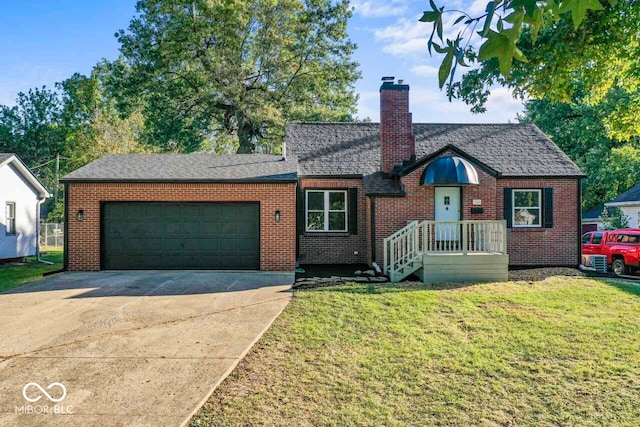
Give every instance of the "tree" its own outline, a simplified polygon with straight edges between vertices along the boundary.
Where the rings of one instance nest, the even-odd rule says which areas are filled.
[[[63,149],[64,141],[64,136],[60,126],[60,100],[57,93],[44,87],[31,89],[26,93],[20,92],[16,100],[16,105],[11,107],[0,105],[0,151],[16,152],[28,165],[35,165],[42,161],[50,160],[58,152]]]
[[[547,98],[526,101],[524,113],[518,117],[520,121],[534,123],[558,145],[587,175],[584,183],[583,196],[583,208],[590,208],[611,200],[640,181],[640,148],[637,138],[625,142],[610,137],[606,122],[612,111],[623,106],[628,99],[620,89],[611,91],[606,98],[594,106],[585,100],[585,92],[577,85],[573,90],[574,96],[568,102],[554,101]]]
[[[624,214],[620,208],[616,207],[610,210],[613,212],[609,215],[609,210],[606,206],[603,210],[602,214],[599,218],[599,220],[602,224],[602,230],[611,230],[629,228],[629,220],[628,216]]]
[[[472,106],[472,112],[483,112],[490,88],[496,84],[510,87],[516,96],[540,99],[544,97],[557,101],[568,101],[573,97],[576,81],[581,82],[585,102],[594,105],[600,103],[610,91],[621,89],[629,100],[626,108],[613,109],[605,121],[609,135],[622,140],[629,140],[640,134],[640,125],[636,119],[640,111],[639,73],[640,67],[640,40],[637,36],[637,23],[640,18],[640,0],[617,1],[613,0],[569,0],[551,1],[515,0],[507,1],[496,0],[487,3],[486,13],[474,18],[464,13],[440,8],[425,12],[424,21],[433,23],[436,35],[442,34],[443,17],[448,13],[459,13],[462,19],[455,24],[466,26],[455,39],[446,41],[446,45],[441,46],[430,40],[430,46],[445,55],[440,71],[440,87],[446,84],[449,97],[460,98]],[[467,62],[476,62],[476,68],[466,73],[460,81],[454,81],[456,64],[465,66]],[[479,38],[468,39],[473,28],[479,28]],[[478,50],[473,46],[478,40],[482,43]]]
[[[121,30],[117,35],[123,57],[116,65],[127,79],[126,88],[144,99],[144,110],[150,141],[167,149],[190,151],[215,147],[218,140],[226,146],[238,144],[237,152],[274,151],[282,138],[284,122],[290,120],[351,120],[357,100],[353,85],[359,76],[356,63],[350,58],[356,46],[348,39],[346,28],[351,12],[347,0],[335,2],[330,0],[258,0],[250,2],[243,0],[210,1],[162,0],[140,0],[137,5],[139,16],[132,20],[127,31]]]
[[[122,114],[117,107],[116,95],[105,90],[105,82],[110,76],[110,70],[99,64],[93,71],[90,77],[76,74],[57,85],[62,92],[62,120],[67,131],[66,136],[67,153],[70,158],[68,165],[72,170],[104,155],[110,154],[139,153],[157,151],[155,148],[145,143],[145,120],[140,109],[129,108]]]

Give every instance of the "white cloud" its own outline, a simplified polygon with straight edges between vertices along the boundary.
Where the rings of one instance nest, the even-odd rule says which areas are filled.
[[[516,118],[517,113],[521,113],[523,110],[523,103],[520,99],[515,99],[509,89],[504,87],[498,87],[491,90],[491,93],[486,103],[487,113],[488,117],[502,117],[513,122],[517,121]]]
[[[433,66],[429,65],[415,65],[410,68],[410,71],[414,74],[420,77],[427,78],[432,78],[438,74],[438,67]]]
[[[395,24],[379,29],[374,32],[374,36],[376,40],[384,44],[382,51],[396,56],[413,58],[419,55],[427,55],[427,42],[430,29],[427,24],[406,18],[399,18]]]
[[[373,121],[379,121],[379,92],[375,91],[368,91],[359,93],[358,110],[357,117],[360,119],[370,118]]]
[[[352,4],[356,13],[364,17],[379,17],[398,16],[404,14],[408,8],[407,0],[394,0],[390,1],[380,0],[355,0]]]
[[[517,122],[516,114],[522,111],[523,107],[521,101],[514,99],[507,88],[500,87],[493,89],[487,103],[487,114],[474,114],[470,112],[470,106],[459,100],[449,101],[444,91],[439,91],[436,86],[412,85],[410,92],[410,106],[414,123],[494,123]],[[358,111],[358,117],[362,119],[368,117],[375,122],[379,121],[379,92],[360,92]]]

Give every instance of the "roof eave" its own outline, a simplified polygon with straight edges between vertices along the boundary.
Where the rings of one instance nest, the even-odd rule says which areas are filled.
[[[125,179],[103,178],[62,178],[59,182],[68,184],[77,183],[296,183],[299,178],[265,178],[261,179],[257,178],[241,179],[167,179]]]
[[[551,175],[525,175],[521,174],[517,175],[503,174],[499,174],[495,177],[498,179],[582,179],[588,176],[584,174],[575,174],[561,175],[557,174]]]
[[[17,155],[13,155],[0,164],[0,168],[5,165],[12,164],[37,192],[40,199],[45,199],[51,197],[51,195],[44,185],[40,181],[20,159]]]
[[[617,202],[613,201],[603,204],[607,207],[612,206],[612,207],[623,206],[629,206],[640,205],[640,200],[636,200],[638,201],[623,201]]]
[[[399,171],[399,176],[406,176],[431,160],[435,159],[438,156],[448,151],[451,151],[466,159],[490,175],[494,176],[498,176],[500,173],[471,155],[458,148],[452,144],[447,144],[447,145],[438,150],[423,157]]]

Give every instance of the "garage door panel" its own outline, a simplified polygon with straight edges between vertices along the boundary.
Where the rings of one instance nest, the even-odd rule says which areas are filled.
[[[183,240],[184,244],[184,250],[187,251],[202,251],[203,246],[203,242],[201,239],[193,238],[186,238]]]
[[[164,232],[169,235],[173,236],[178,235],[182,235],[183,233],[183,223],[181,222],[175,221],[173,217],[170,221],[167,221],[163,223],[164,227]]]
[[[210,238],[206,238],[202,240],[202,247],[204,252],[209,251],[214,252],[220,249],[219,240],[217,239]]]
[[[103,205],[103,268],[108,269],[259,269],[259,205],[255,203],[197,203],[114,202]]]
[[[202,234],[202,230],[201,223],[199,222],[185,222],[184,225],[184,235],[187,236],[201,236]]]
[[[146,240],[143,238],[131,238],[127,239],[126,252],[131,253],[139,253],[144,254],[144,253],[146,249]]]
[[[168,237],[166,237],[163,241],[163,242],[160,246],[160,248],[164,251],[182,251],[183,247],[183,242],[182,238]]]

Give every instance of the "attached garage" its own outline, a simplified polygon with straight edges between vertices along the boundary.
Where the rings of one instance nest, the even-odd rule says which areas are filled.
[[[219,270],[260,269],[259,203],[211,203],[105,202],[102,211],[102,268],[109,270],[142,269],[214,269]]]
[[[215,155],[134,154],[105,156],[64,177],[62,181],[65,185],[67,237],[65,256],[65,268],[72,271],[127,270],[237,270],[294,271],[296,256],[296,198],[297,164],[295,160],[285,160],[279,156],[251,154],[243,155]]]

